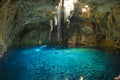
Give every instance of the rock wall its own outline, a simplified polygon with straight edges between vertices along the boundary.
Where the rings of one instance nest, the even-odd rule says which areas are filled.
[[[12,38],[10,38],[10,37],[11,33],[10,35],[11,31],[10,33],[11,29],[15,26],[15,19],[16,15],[17,7],[16,1],[12,0],[2,0],[0,3],[0,55],[7,51],[7,47],[10,45],[11,45]]]
[[[78,7],[81,5],[81,3],[78,3],[76,6],[76,12],[75,16],[76,16],[73,22],[73,26],[76,27],[73,29],[76,29],[74,34],[69,40],[69,43],[75,46],[82,44],[80,45],[96,46],[107,48],[111,47],[114,48],[120,48],[120,38],[119,33],[120,35],[120,29],[119,31],[120,27],[119,24],[120,17],[119,12],[120,14],[120,2],[118,0],[112,1],[113,0],[109,1],[107,0],[101,1],[99,0],[95,1],[93,0],[92,2],[89,1],[86,3],[83,1],[82,3],[88,4],[90,8],[91,9],[89,13],[86,14],[86,13],[81,16],[81,14],[79,17],[78,12],[80,15],[80,10],[79,12],[78,8],[80,9],[82,7]]]
[[[119,22],[120,18],[120,14],[119,16],[120,12],[120,2],[116,2],[116,3],[113,2],[109,8],[108,10],[105,6],[106,9],[103,11],[99,11],[99,10],[95,13],[94,14],[94,18],[92,18],[96,21],[94,21],[97,25],[97,36],[96,34],[97,40],[99,42],[97,42],[99,46],[109,47],[113,47],[120,48],[120,34],[119,36],[120,32],[120,25],[119,27],[120,23],[119,24],[120,20]],[[101,38],[102,36],[103,38],[103,39]],[[109,4],[110,6],[110,3]]]
[[[50,20],[54,19],[55,14],[53,13],[56,11],[55,6],[58,4],[59,0],[30,0],[32,1],[26,0],[2,0],[0,3],[0,47],[1,53],[5,52],[8,48],[23,47],[27,47],[40,45],[49,43],[50,29]],[[83,0],[79,1],[78,2],[75,6],[75,10],[74,15],[71,20],[70,27],[63,30],[65,31],[64,38],[65,42],[67,45],[72,47],[77,46],[85,45],[86,46],[90,46],[109,47],[120,48],[120,21],[120,1],[118,0],[103,0],[105,1],[97,0]],[[51,45],[53,45],[57,44],[56,34],[56,30],[52,32],[52,38]],[[90,11],[86,13],[82,14],[81,9],[86,4],[90,7]]]
[[[34,0],[35,1],[23,0],[2,0],[0,3],[0,21],[0,43],[2,47],[5,42],[5,44],[8,48],[12,46],[13,47],[25,46],[30,45],[36,45],[41,44],[41,41],[39,41],[40,35],[42,36],[42,40],[47,41],[46,38],[48,38],[46,33],[48,33],[47,27],[48,29],[49,25],[49,20],[51,16],[52,15],[49,15],[53,9],[53,6],[51,5],[55,5],[58,2],[56,1],[58,0],[54,1],[54,4],[52,3],[53,1],[46,0],[42,1]]]

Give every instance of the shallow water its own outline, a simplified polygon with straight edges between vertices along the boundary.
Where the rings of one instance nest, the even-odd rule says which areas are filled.
[[[7,54],[8,55],[3,56],[2,61],[2,65],[1,69],[2,69],[1,75],[1,79],[0,80],[80,80],[80,76],[84,78],[84,80],[112,80],[119,74],[120,70],[120,64],[116,63],[116,62],[111,55],[102,51],[94,49],[88,48],[69,48],[65,49],[55,48],[52,47],[52,48],[46,46],[43,46],[39,47],[26,49],[9,51]]]

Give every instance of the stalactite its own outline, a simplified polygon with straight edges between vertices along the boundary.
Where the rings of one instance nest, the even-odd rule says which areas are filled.
[[[66,20],[72,17],[74,12],[74,1],[72,0],[65,0],[64,3],[64,10],[65,20]]]
[[[49,42],[52,36],[52,34],[51,34],[53,29],[54,29],[55,26],[57,26],[57,39],[58,43],[64,45],[64,40],[66,39],[64,39],[66,35],[66,31],[65,33],[66,28],[69,28],[70,23],[70,19],[73,15],[74,11],[74,4],[75,4],[74,0],[67,0],[69,1],[65,0],[60,0],[60,1],[57,7],[56,6],[57,11],[55,16],[54,17],[54,22],[52,21],[50,21],[50,25],[51,27],[49,35]]]
[[[51,26],[50,31],[53,31],[53,20],[50,20],[50,28]]]
[[[50,20],[50,26],[49,37],[49,42],[51,42],[52,35],[53,27],[53,20]]]
[[[58,42],[62,43],[60,42],[62,41],[61,36],[61,3],[59,3],[57,7],[57,24],[58,22],[57,28],[57,32]]]
[[[54,23],[56,27],[57,25],[57,17],[55,15],[54,18],[55,23]]]

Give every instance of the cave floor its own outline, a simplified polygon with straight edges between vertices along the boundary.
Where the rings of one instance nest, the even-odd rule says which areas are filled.
[[[84,80],[113,80],[118,74],[119,76],[120,68],[120,64],[116,62],[116,61],[111,54],[98,50],[89,48],[68,48],[66,49],[52,48],[44,46],[42,46],[38,47],[25,49],[18,49],[10,51],[5,55],[2,57],[2,67],[0,67],[2,71],[1,74],[1,78],[0,80],[83,80],[79,78],[84,78]]]

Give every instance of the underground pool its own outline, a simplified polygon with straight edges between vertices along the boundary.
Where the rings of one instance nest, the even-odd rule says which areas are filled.
[[[1,60],[1,64],[2,64],[0,68],[1,71],[0,76],[1,74],[0,80],[113,80],[114,78],[115,77],[120,74],[120,64],[112,57],[114,56],[110,54],[100,50],[91,48],[68,48],[50,47],[49,47],[45,45],[43,46],[35,47],[33,48],[17,49],[9,51],[3,56]]]

